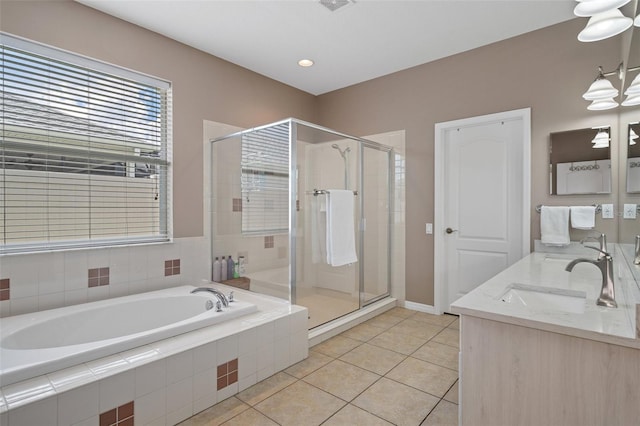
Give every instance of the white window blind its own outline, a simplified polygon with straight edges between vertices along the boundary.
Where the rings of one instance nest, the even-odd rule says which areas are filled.
[[[0,45],[0,253],[47,250],[59,248],[113,245],[169,240],[169,190],[171,85],[164,81],[62,51],[1,34]]]
[[[289,196],[289,122],[247,133],[242,135],[241,165],[242,169],[241,175],[242,207],[242,234],[266,234],[287,232],[288,228]]]

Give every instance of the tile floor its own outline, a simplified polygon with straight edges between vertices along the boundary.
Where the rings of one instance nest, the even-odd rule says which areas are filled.
[[[243,425],[347,426],[404,425],[457,425],[458,399],[458,318],[450,315],[437,316],[396,307],[345,332],[311,348],[307,359],[186,420],[180,426]]]

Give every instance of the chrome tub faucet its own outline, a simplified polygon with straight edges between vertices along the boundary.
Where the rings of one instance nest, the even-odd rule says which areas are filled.
[[[224,307],[229,307],[229,301],[227,297],[220,291],[214,288],[210,287],[200,287],[196,288],[190,292],[192,294],[200,292],[208,292],[213,294]]]

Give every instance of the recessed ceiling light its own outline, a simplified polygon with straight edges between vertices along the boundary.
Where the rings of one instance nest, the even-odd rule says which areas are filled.
[[[298,65],[302,67],[310,67],[314,65],[314,61],[309,59],[302,59],[298,61]]]

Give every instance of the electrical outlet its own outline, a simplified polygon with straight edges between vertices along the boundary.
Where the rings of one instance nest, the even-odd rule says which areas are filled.
[[[613,204],[602,204],[602,218],[605,219],[613,219],[614,215],[613,210]]]
[[[426,223],[426,227],[425,228],[426,234],[433,234],[433,224],[431,223]]]
[[[623,217],[625,219],[636,219],[637,215],[637,205],[635,204],[624,204]]]

